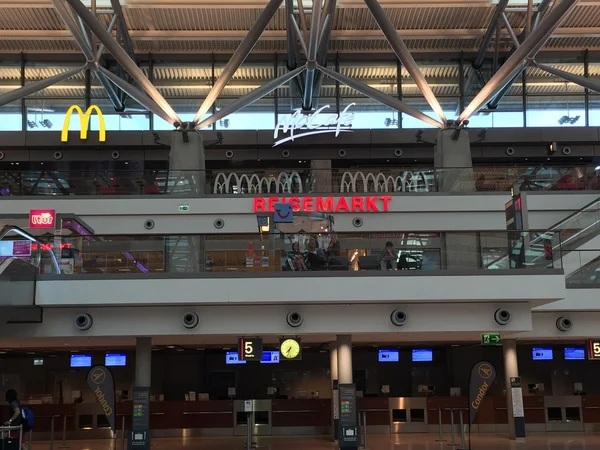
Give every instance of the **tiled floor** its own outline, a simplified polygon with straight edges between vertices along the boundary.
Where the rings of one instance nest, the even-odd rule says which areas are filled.
[[[529,436],[525,442],[517,442],[509,440],[505,436],[497,435],[472,436],[471,450],[600,450],[600,434],[562,434],[534,435]],[[447,442],[441,443],[435,442],[436,435],[373,435],[368,437],[367,450],[454,450]],[[152,450],[245,450],[245,438],[191,438],[189,439],[154,439],[152,443]],[[305,437],[266,437],[257,439],[258,450],[336,450],[337,446],[325,438]],[[106,441],[67,441],[64,447],[62,442],[54,442],[54,450],[120,450],[120,442]],[[49,443],[33,443],[32,450],[49,450]]]

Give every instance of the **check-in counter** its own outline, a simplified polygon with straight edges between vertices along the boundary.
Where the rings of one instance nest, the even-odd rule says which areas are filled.
[[[547,396],[543,398],[546,415],[546,431],[578,432],[584,431],[584,426],[582,410],[582,396]]]
[[[374,434],[389,434],[391,429],[390,418],[390,407],[389,398],[385,397],[377,397],[373,398],[357,398],[357,407],[359,415],[359,420],[362,427],[363,423],[363,414],[366,414],[367,432]]]
[[[293,400],[283,399],[274,399],[272,402],[272,435],[325,435],[331,433],[331,419],[332,421],[331,399],[297,399]]]
[[[582,411],[584,426],[586,432],[600,432],[600,395],[592,395],[590,396],[582,396]]]
[[[236,436],[247,436],[248,430],[248,426],[252,427],[252,436],[272,435],[272,401],[269,399],[262,400],[234,400],[233,404],[234,408],[234,426],[233,434]],[[248,401],[252,402],[252,414],[249,415],[245,410],[245,403]]]
[[[390,433],[427,433],[427,399],[424,397],[401,397],[399,398],[389,398]]]

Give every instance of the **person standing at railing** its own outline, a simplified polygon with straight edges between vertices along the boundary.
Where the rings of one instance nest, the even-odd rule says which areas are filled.
[[[379,260],[381,270],[393,270],[395,267],[396,257],[397,253],[395,250],[391,241],[387,241],[385,247],[381,250]]]

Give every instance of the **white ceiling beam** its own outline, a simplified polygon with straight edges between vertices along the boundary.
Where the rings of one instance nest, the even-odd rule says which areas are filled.
[[[192,31],[140,30],[136,31],[130,30],[131,39],[139,41],[208,41],[212,40],[229,41],[239,41],[247,35],[247,30],[225,31],[208,31],[202,30]],[[404,39],[428,39],[432,40],[453,39],[479,39],[485,34],[486,29],[450,29],[446,30],[424,29],[416,29],[414,30],[397,30],[398,34]],[[0,30],[0,40],[73,40],[71,34],[65,30]],[[331,36],[331,40],[385,40],[380,30],[333,30]],[[600,37],[600,27],[590,27],[588,28],[559,28],[552,38]],[[277,41],[286,39],[286,32],[282,30],[266,30],[261,37],[262,40],[268,40]],[[510,39],[507,32],[504,28],[501,33],[505,38]],[[522,29],[516,28],[515,33],[520,33]]]

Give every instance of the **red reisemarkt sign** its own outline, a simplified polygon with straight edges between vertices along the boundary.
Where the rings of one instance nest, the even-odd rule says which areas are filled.
[[[331,213],[368,212],[372,213],[389,211],[391,196],[354,196],[350,197],[316,196],[305,196],[301,197],[254,197],[254,213],[267,212],[274,212],[275,204],[286,203],[291,204],[294,212],[314,212]]]
[[[55,224],[55,216],[56,218],[55,210],[30,210],[29,219],[29,228],[54,228]]]

